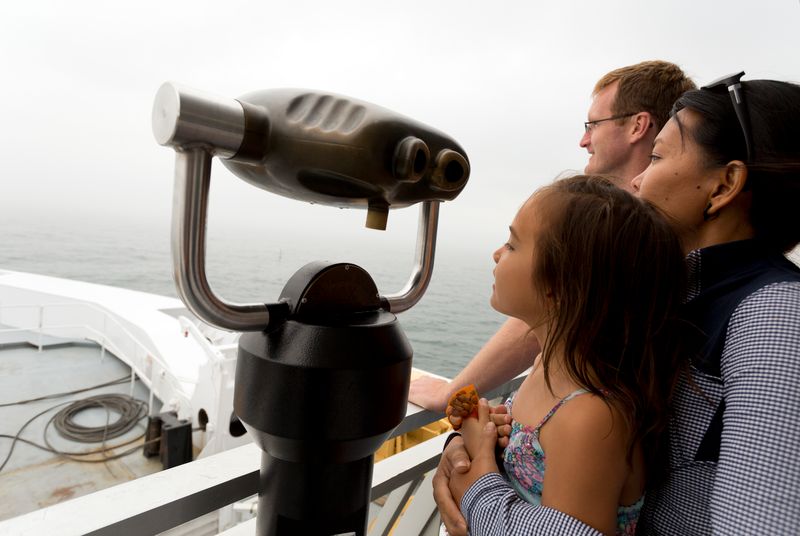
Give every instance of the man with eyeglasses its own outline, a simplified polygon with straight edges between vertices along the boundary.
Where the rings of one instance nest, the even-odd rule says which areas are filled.
[[[648,61],[611,71],[600,79],[595,86],[583,137],[580,141],[580,146],[587,149],[590,157],[584,171],[588,174],[605,174],[611,176],[620,188],[632,191],[631,180],[648,166],[654,139],[669,117],[669,112],[676,99],[687,90],[694,89],[695,85],[676,64],[660,61]]]
[[[662,61],[647,61],[611,71],[598,81],[593,91],[593,99],[580,143],[591,154],[584,173],[610,175],[620,188],[632,191],[631,181],[648,166],[654,139],[667,120],[673,104],[680,95],[696,86],[677,65]],[[539,349],[534,337],[526,337],[530,328],[521,320],[510,318],[450,383],[423,376],[412,383],[408,398],[412,402],[435,411],[444,411],[452,391],[468,384],[474,384],[479,392],[487,392],[521,373],[531,366]],[[442,517],[464,522],[455,501],[442,500],[442,496],[449,493],[446,487],[447,476],[442,467],[443,461],[437,473],[438,482],[433,485]],[[466,534],[466,526],[456,533]],[[445,485],[437,494],[436,488]]]

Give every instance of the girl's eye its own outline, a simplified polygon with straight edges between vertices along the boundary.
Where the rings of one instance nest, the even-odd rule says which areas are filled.
[[[504,244],[505,249],[510,250],[508,251],[513,251],[514,249],[514,247],[508,242]]]
[[[662,158],[658,155],[654,153],[651,153],[650,157],[651,163],[661,159]]]

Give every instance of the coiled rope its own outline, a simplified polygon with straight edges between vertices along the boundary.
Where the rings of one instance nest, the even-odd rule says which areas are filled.
[[[0,433],[0,438],[12,439],[9,450],[0,464],[1,473],[10,459],[17,442],[25,443],[37,448],[81,462],[102,463],[122,457],[141,449],[141,444],[109,456],[109,452],[138,441],[145,435],[144,431],[135,437],[114,445],[106,445],[106,440],[114,438],[126,433],[147,416],[149,410],[146,402],[121,394],[107,394],[94,396],[72,402],[59,403],[36,414],[23,424],[15,435]],[[55,426],[59,433],[64,436],[79,442],[102,442],[101,447],[81,452],[64,451],[54,448],[47,437],[48,430],[51,425]],[[22,432],[37,418],[61,406],[66,406],[50,419],[42,432],[45,446],[21,437]],[[106,425],[97,427],[87,427],[74,422],[74,418],[79,412],[94,407],[107,408]],[[74,391],[53,394],[22,401],[0,404],[0,407],[28,404],[32,402],[66,396],[101,387],[127,382],[129,375],[119,379]],[[118,413],[121,417],[111,423],[111,411]],[[160,441],[160,438],[154,438],[144,444]]]
[[[104,443],[107,439],[111,439],[121,436],[130,430],[142,419],[147,415],[147,403],[123,394],[104,394],[89,397],[76,401],[67,406],[54,415],[48,425],[52,424],[61,436],[78,442],[89,443]],[[75,421],[76,414],[92,408],[106,409],[106,424],[99,426],[86,426],[79,424]],[[119,414],[117,420],[111,422],[112,413]],[[48,441],[48,446],[52,447]]]

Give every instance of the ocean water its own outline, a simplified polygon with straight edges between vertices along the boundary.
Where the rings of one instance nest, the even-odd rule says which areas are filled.
[[[1,219],[3,244],[0,254],[0,269],[30,272],[115,286],[177,297],[173,281],[168,222],[135,224],[103,221],[5,221]],[[285,283],[297,269],[316,259],[356,263],[368,271],[383,295],[400,291],[410,275],[414,257],[413,236],[408,243],[361,244],[356,240],[341,245],[330,239],[317,241],[294,238],[259,240],[258,233],[210,228],[207,244],[207,276],[214,291],[228,301],[246,303],[276,301]],[[414,366],[449,377],[454,376],[480,348],[504,321],[504,317],[492,310],[488,304],[492,281],[490,251],[467,244],[445,244],[439,243],[433,277],[427,293],[416,306],[398,316],[414,350]]]

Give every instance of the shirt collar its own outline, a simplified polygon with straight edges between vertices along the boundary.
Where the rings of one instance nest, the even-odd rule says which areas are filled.
[[[686,257],[687,275],[687,280],[686,293],[684,301],[687,302],[692,300],[699,296],[701,289],[701,271],[702,249],[697,249],[690,252]]]
[[[686,257],[687,273],[687,284],[686,301],[691,301],[700,295],[703,291],[716,282],[741,272],[742,268],[756,260],[773,255],[772,251],[761,241],[754,239],[748,239],[715,245],[691,251]]]

